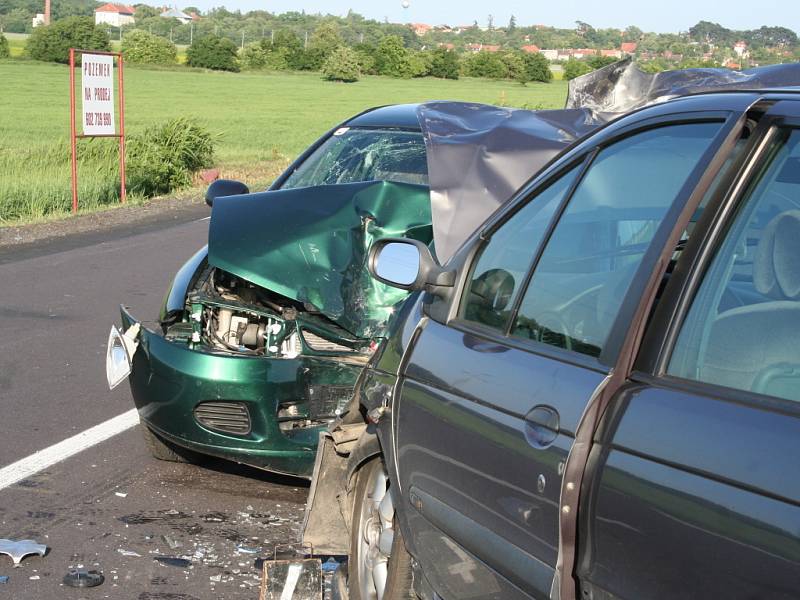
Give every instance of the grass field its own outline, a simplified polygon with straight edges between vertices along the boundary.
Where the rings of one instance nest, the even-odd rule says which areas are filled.
[[[264,185],[277,169],[335,123],[366,108],[378,105],[441,99],[465,100],[534,108],[552,108],[564,105],[566,82],[522,85],[513,82],[467,79],[451,81],[433,79],[401,80],[371,76],[353,84],[325,82],[315,73],[220,73],[179,68],[164,70],[125,67],[126,132],[133,133],[170,117],[189,116],[219,136],[216,157],[224,176],[240,177],[252,185]],[[69,178],[67,148],[69,137],[68,70],[67,66],[16,60],[0,61],[0,77],[4,92],[0,97],[0,216],[4,203],[28,196],[33,219],[47,212],[65,210],[69,205]],[[106,185],[80,191],[88,206],[101,203]]]

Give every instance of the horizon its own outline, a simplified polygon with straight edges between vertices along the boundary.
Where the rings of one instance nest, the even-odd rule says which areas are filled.
[[[566,0],[557,6],[545,6],[537,10],[529,4],[513,1],[496,3],[492,14],[495,28],[506,27],[513,14],[519,27],[541,25],[563,29],[573,29],[576,21],[582,21],[597,29],[611,28],[624,30],[627,26],[636,26],[646,32],[661,33],[683,33],[701,21],[710,21],[732,30],[752,30],[763,26],[784,27],[800,34],[800,5],[786,6],[785,0],[765,0],[760,3],[757,18],[752,15],[752,5],[741,0],[731,0],[725,3],[675,0],[669,5],[658,5],[642,10],[641,4],[630,0],[623,0],[612,7],[593,5],[580,6],[578,0]],[[213,8],[247,12],[261,9],[276,14],[294,12],[345,17],[350,10],[369,19],[403,24],[418,23],[455,26],[471,24],[477,20],[479,27],[486,27],[489,13],[474,0],[446,0],[434,3],[417,0],[408,0],[408,8],[403,8],[400,0],[394,0],[375,3],[364,0],[332,1],[309,0],[300,7],[294,2],[283,0],[263,3],[256,0],[237,0],[221,4],[218,0],[187,0],[186,6],[195,6],[205,12]],[[723,13],[721,16],[708,13]]]

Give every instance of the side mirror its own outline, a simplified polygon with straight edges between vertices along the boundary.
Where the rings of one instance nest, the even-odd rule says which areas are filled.
[[[455,282],[455,271],[446,271],[436,262],[427,246],[419,241],[406,238],[384,238],[373,243],[370,249],[368,263],[368,269],[373,277],[385,284],[405,290],[416,290],[427,289],[432,292],[438,287],[452,287]]]
[[[205,195],[205,201],[211,207],[215,198],[220,197],[244,194],[248,194],[249,190],[248,186],[241,182],[233,180],[220,179],[213,182],[208,188]]]

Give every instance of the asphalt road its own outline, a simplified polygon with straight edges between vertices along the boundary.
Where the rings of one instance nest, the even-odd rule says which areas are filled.
[[[156,461],[149,456],[136,426],[0,491],[0,538],[33,539],[50,547],[46,557],[30,556],[16,569],[8,556],[0,556],[0,576],[10,577],[0,588],[0,598],[43,600],[69,598],[118,598],[146,600],[256,599],[260,576],[253,559],[268,555],[276,545],[295,541],[307,491],[303,481],[282,478],[220,461],[197,467]],[[145,320],[155,318],[168,282],[178,267],[205,242],[208,222],[197,208],[172,221],[79,236],[0,251],[0,469],[133,408],[127,384],[109,393],[105,380],[104,362],[106,341],[111,324],[119,321],[117,305],[124,303]],[[94,589],[65,588],[61,581],[69,567],[101,570],[106,582]],[[189,559],[191,566],[176,566],[155,560],[157,556]]]

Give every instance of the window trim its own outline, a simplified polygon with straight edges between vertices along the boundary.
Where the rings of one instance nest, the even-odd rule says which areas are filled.
[[[636,361],[636,370],[667,380],[691,382],[700,385],[732,391],[736,389],[679,377],[666,373],[678,338],[701,285],[712,262],[721,248],[751,185],[768,159],[768,152],[772,141],[785,129],[800,129],[800,118],[788,118],[782,114],[775,115],[779,105],[775,105],[759,122],[748,145],[731,169],[697,225],[697,229],[678,263],[653,315],[651,324],[642,344],[643,351]],[[768,397],[757,393],[742,391],[752,397]]]
[[[512,347],[563,362],[607,373],[617,360],[632,317],[641,299],[641,292],[654,267],[662,245],[673,231],[676,219],[723,146],[740,113],[730,110],[714,110],[661,115],[624,127],[599,143],[586,148],[578,148],[575,156],[534,182],[501,212],[493,217],[481,228],[476,241],[462,264],[459,289],[453,294],[447,325],[461,331],[473,333]],[[539,261],[574,194],[599,153],[604,149],[625,139],[651,130],[672,126],[716,122],[722,125],[669,208],[635,274],[630,289],[640,289],[634,300],[629,293],[622,304],[609,333],[608,342],[599,356],[595,357],[530,340],[513,337],[510,333],[524,297]],[[576,166],[580,171],[554,213],[514,299],[509,318],[502,330],[467,321],[463,316],[468,287],[482,250],[491,240],[493,233],[543,191]],[[614,352],[606,351],[611,346]]]

